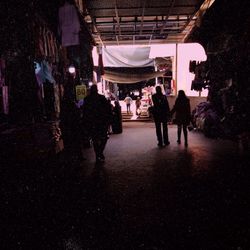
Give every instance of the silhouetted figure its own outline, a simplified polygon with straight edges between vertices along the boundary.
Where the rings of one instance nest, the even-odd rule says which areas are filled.
[[[119,103],[120,102],[116,100],[114,103],[115,105],[113,109],[113,113],[112,126],[112,130],[114,134],[122,133],[122,120],[121,107]]]
[[[140,110],[141,102],[140,97],[137,97],[135,104],[136,104],[136,115],[140,116],[140,112],[141,114]]]
[[[108,127],[111,121],[112,114],[111,110],[111,106],[107,100],[103,95],[98,94],[97,85],[92,85],[90,89],[90,94],[84,99],[83,112],[83,120],[86,128],[92,140],[97,162],[104,162],[105,158],[103,152],[105,148],[107,141],[108,137],[107,133],[108,131]]]
[[[131,109],[130,108],[133,101],[131,97],[128,95],[127,95],[125,99],[124,100],[125,104],[126,102],[127,112],[128,113],[132,112],[131,111]]]
[[[184,91],[183,90],[179,90],[178,93],[178,95],[173,108],[171,111],[171,115],[174,115],[172,114],[176,113],[175,117],[176,123],[178,127],[177,132],[177,143],[180,144],[181,142],[181,133],[182,129],[183,129],[185,144],[186,147],[188,144],[187,127],[189,124],[191,119],[191,115],[190,102],[188,98],[186,96]]]
[[[156,128],[156,133],[158,141],[158,146],[162,147],[164,142],[165,146],[170,144],[168,136],[168,127],[167,123],[170,115],[169,105],[168,102],[167,97],[163,94],[160,86],[156,86],[156,93],[152,96],[153,106],[153,115]]]
[[[75,102],[68,97],[64,97],[61,104],[60,121],[60,125],[62,132],[62,137],[63,139],[66,152],[71,154],[71,157],[75,155],[78,159],[79,160],[83,160],[81,144],[82,143],[81,138],[82,138],[81,131],[81,123],[80,110],[77,106]]]

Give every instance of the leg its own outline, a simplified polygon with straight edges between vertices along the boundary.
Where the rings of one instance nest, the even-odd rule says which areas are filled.
[[[94,144],[94,148],[96,156],[96,160],[100,162],[101,161],[103,162],[105,159],[103,152],[105,148],[108,139],[107,132],[108,128],[106,127],[102,127],[104,128],[99,128],[99,132],[96,138],[96,142]]]
[[[93,143],[94,152],[95,152],[96,159],[98,159],[98,158],[100,154],[100,140],[99,139],[95,137],[95,138],[92,139]]]
[[[180,145],[181,141],[181,137],[182,125],[178,125],[177,134],[177,139],[178,137],[177,141]]]
[[[188,137],[187,132],[188,134],[187,129],[187,125],[183,125],[183,132],[184,134],[185,146],[189,145],[188,144]]]
[[[162,146],[162,142],[163,144],[162,139],[162,135],[161,126],[161,122],[157,121],[155,121],[156,130],[156,134],[158,141],[158,146]]]
[[[107,143],[107,137],[103,137],[102,139],[101,137],[100,146],[100,155],[99,155],[102,160],[105,160],[105,156],[104,156],[103,152]]]
[[[165,145],[169,145],[170,144],[168,136],[168,128],[167,121],[162,123],[163,131],[163,135],[164,143]]]

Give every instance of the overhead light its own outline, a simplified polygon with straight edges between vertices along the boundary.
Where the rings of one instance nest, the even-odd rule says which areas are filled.
[[[68,69],[68,70],[70,74],[74,74],[76,72],[76,68],[72,65],[70,65]]]

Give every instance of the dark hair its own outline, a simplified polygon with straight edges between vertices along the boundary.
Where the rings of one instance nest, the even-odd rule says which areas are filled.
[[[116,105],[114,106],[120,106],[120,105],[119,101],[115,100],[114,104]]]
[[[187,99],[185,92],[183,90],[179,90],[178,93],[178,97],[176,98],[181,99]]]
[[[156,93],[158,94],[162,94],[162,90],[160,86],[157,86],[156,89]]]
[[[90,87],[90,92],[91,94],[95,94],[98,93],[97,84],[96,86],[95,84]]]

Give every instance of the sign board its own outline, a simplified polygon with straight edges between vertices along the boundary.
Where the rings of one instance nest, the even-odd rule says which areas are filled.
[[[82,100],[86,97],[87,93],[87,90],[86,85],[76,85],[76,99],[77,101]]]

